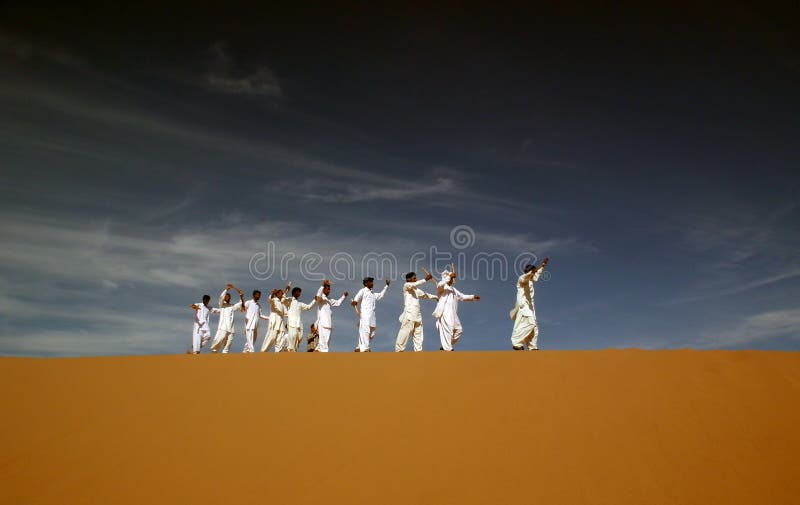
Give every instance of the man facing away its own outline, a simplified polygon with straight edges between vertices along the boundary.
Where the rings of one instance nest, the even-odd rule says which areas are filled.
[[[218,327],[210,351],[215,354],[221,346],[223,353],[228,353],[231,346],[234,334],[234,312],[239,311],[244,312],[244,300],[243,293],[240,289],[236,288],[241,300],[235,304],[231,304],[231,296],[228,291],[235,288],[232,284],[228,283],[220,295],[218,308],[219,316]]]
[[[418,300],[423,299],[439,300],[437,296],[429,294],[419,289],[419,286],[432,279],[432,275],[428,272],[424,279],[418,281],[415,272],[406,273],[406,281],[403,287],[404,310],[399,319],[401,326],[396,339],[395,352],[403,352],[407,345],[409,336],[413,335],[413,345],[416,352],[422,351],[423,337],[423,330],[420,305]]]
[[[254,346],[258,335],[259,323],[260,319],[269,320],[269,317],[263,315],[259,301],[262,293],[258,290],[253,290],[252,299],[245,302],[245,335],[246,339],[243,352],[246,353],[251,353],[255,350]]]
[[[385,295],[391,281],[387,278],[385,281],[385,285],[381,292],[377,294],[373,293],[374,282],[374,278],[370,277],[363,278],[363,288],[356,295],[351,303],[354,308],[360,303],[361,305],[359,313],[359,336],[358,351],[363,352],[370,352],[370,343],[374,336],[376,328],[375,308],[376,302],[382,299]]]
[[[538,268],[529,263],[524,270],[524,274],[519,277],[517,283],[517,294],[515,307],[510,311],[510,318],[514,321],[514,325],[511,338],[512,348],[516,350],[538,350],[538,330],[534,302],[534,285],[539,279],[545,267],[550,260],[546,257]]]
[[[316,299],[309,303],[304,303],[299,300],[303,289],[297,287],[293,287],[291,293],[291,297],[287,297],[287,324],[288,328],[287,347],[287,352],[296,352],[300,346],[302,338],[302,312],[312,309],[316,304]]]
[[[433,314],[440,337],[441,345],[440,350],[445,351],[453,351],[453,348],[460,338],[463,332],[462,326],[458,314],[458,301],[476,301],[481,299],[478,295],[466,295],[462,293],[454,287],[454,283],[456,276],[455,272],[445,271],[442,275],[442,279],[437,285],[439,300]]]
[[[274,289],[270,294],[269,299],[271,310],[268,320],[269,320],[268,329],[261,348],[261,352],[267,352],[270,346],[274,345],[276,353],[281,351],[285,331],[284,320],[287,308],[284,302],[284,291],[280,289]],[[291,287],[287,284],[286,292]]]
[[[195,312],[192,337],[192,346],[191,353],[195,354],[199,354],[200,350],[210,339],[209,317],[212,312],[218,312],[218,309],[213,309],[207,305],[212,297],[206,294],[202,297],[202,302],[189,305]]]
[[[321,352],[329,352],[329,343],[331,336],[333,327],[332,322],[332,308],[340,306],[349,293],[346,290],[338,300],[331,300],[329,297],[331,290],[331,286],[330,281],[326,279],[318,291],[315,298],[318,305],[317,314],[317,318],[315,324],[319,334],[319,338],[316,351]]]

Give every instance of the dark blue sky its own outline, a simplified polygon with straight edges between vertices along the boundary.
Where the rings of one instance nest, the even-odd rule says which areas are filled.
[[[378,309],[377,350],[390,349],[398,327],[401,277],[415,252],[463,253],[467,261],[458,285],[463,292],[482,294],[483,301],[460,307],[465,330],[461,349],[508,349],[515,276],[467,268],[476,255],[492,253],[512,261],[521,253],[551,257],[551,277],[536,290],[542,349],[626,347],[800,349],[800,213],[799,204],[800,66],[796,11],[771,10],[760,5],[670,7],[591,6],[468,9],[456,3],[388,10],[340,3],[319,8],[158,6],[120,7],[74,6],[34,7],[19,1],[0,6],[0,256],[0,354],[67,355],[181,352],[188,343],[192,315],[185,307],[206,292],[215,297],[226,282],[266,292],[285,283],[277,276],[256,280],[249,271],[250,259],[274,242],[277,254],[294,253],[287,275],[310,297],[318,282],[302,279],[298,258],[313,252],[324,258],[316,272],[330,276],[330,261],[347,252],[359,266],[365,253],[394,253],[395,271],[357,270],[336,283],[333,293],[358,290],[361,276],[391,274],[396,282]],[[355,314],[346,307],[336,312],[333,351],[353,349]],[[450,231],[459,224],[472,228],[475,240],[462,250],[451,245]],[[426,306],[426,350],[439,346]]]

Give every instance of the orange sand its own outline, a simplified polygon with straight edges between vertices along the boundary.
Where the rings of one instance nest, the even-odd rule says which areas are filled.
[[[800,504],[800,353],[608,350],[580,352],[410,353],[163,356],[65,359],[0,359],[3,410],[0,419],[0,503],[193,504],[247,503],[492,504]]]

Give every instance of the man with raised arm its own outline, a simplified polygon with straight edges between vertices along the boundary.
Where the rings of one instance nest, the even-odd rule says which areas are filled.
[[[284,301],[284,290],[278,289],[274,289],[270,294],[269,299],[271,310],[269,317],[268,329],[261,348],[261,352],[267,352],[270,346],[274,346],[276,352],[280,352],[283,348],[285,332],[284,318],[286,314],[287,307]],[[287,285],[286,289],[287,293],[291,285]]]
[[[413,345],[416,352],[422,351],[423,339],[424,337],[420,305],[418,300],[423,299],[439,300],[437,296],[429,294],[419,289],[419,286],[432,279],[432,275],[427,272],[424,279],[418,281],[415,273],[411,272],[406,275],[406,281],[403,287],[404,310],[399,319],[401,326],[397,336],[395,348],[395,352],[404,352],[407,345],[409,337],[413,335]]]
[[[260,319],[269,320],[269,317],[262,314],[261,307],[259,301],[262,294],[258,289],[253,291],[252,299],[245,303],[245,335],[246,339],[243,353],[251,353],[255,351],[255,344],[258,335],[259,323]]]
[[[517,294],[515,307],[510,311],[510,316],[514,323],[511,340],[513,350],[538,350],[538,330],[534,302],[534,285],[539,279],[550,258],[546,257],[538,268],[529,263],[524,270],[524,274],[519,277],[517,283]]]
[[[202,299],[202,303],[191,304],[189,307],[195,311],[192,338],[192,346],[191,353],[195,354],[199,354],[200,350],[210,339],[210,334],[209,317],[212,312],[218,312],[218,309],[213,309],[207,305],[212,297],[206,294]]]
[[[319,335],[318,342],[316,349],[317,352],[329,352],[329,345],[333,327],[332,322],[332,308],[340,306],[349,293],[346,290],[338,300],[331,300],[329,297],[331,290],[331,286],[330,281],[326,279],[318,291],[315,298],[317,303],[317,318],[315,324]]]
[[[223,353],[228,353],[234,336],[234,312],[240,311],[244,312],[244,301],[243,292],[237,288],[240,299],[236,304],[231,304],[231,296],[229,290],[234,288],[233,284],[228,283],[220,295],[218,308],[219,316],[218,327],[210,351],[215,354],[221,346]]]
[[[364,287],[356,294],[351,303],[354,308],[360,303],[359,320],[358,328],[359,330],[359,336],[358,351],[363,352],[370,352],[370,343],[374,336],[376,328],[375,308],[376,302],[382,299],[385,295],[391,281],[387,278],[385,281],[385,285],[381,292],[377,294],[373,293],[374,282],[374,278],[370,277],[365,277],[362,282]]]
[[[287,339],[287,352],[296,352],[299,348],[303,337],[302,322],[302,312],[310,310],[316,305],[316,298],[310,303],[304,303],[299,300],[303,289],[297,287],[293,287],[291,293],[291,297],[286,297],[288,334]]]
[[[433,313],[440,338],[441,344],[440,351],[453,351],[453,348],[460,338],[463,332],[462,326],[458,314],[458,301],[476,301],[481,299],[478,295],[465,295],[458,290],[453,286],[456,276],[455,271],[445,271],[442,275],[441,281],[437,284],[437,288],[439,299],[436,308]]]

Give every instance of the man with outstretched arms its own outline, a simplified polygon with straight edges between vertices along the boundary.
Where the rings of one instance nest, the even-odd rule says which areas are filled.
[[[358,351],[363,352],[370,352],[370,343],[374,336],[376,328],[375,308],[376,302],[382,299],[385,295],[390,283],[390,279],[386,278],[384,287],[378,295],[373,292],[374,282],[374,278],[370,277],[365,277],[362,282],[364,287],[356,294],[351,303],[354,308],[360,303],[359,320],[359,336]]]
[[[304,303],[299,300],[302,290],[298,287],[292,288],[291,297],[286,297],[288,334],[287,339],[287,352],[296,352],[299,348],[303,337],[302,322],[302,312],[310,310],[316,305],[316,298],[310,303]]]
[[[349,292],[345,291],[341,297],[336,300],[331,300],[329,297],[331,290],[331,286],[330,281],[326,279],[319,289],[315,298],[317,303],[317,318],[315,324],[319,335],[318,342],[316,349],[317,352],[329,352],[329,345],[333,327],[332,322],[332,307],[339,307],[347,296]]]
[[[445,351],[453,351],[453,348],[460,338],[463,332],[462,326],[458,314],[458,301],[467,301],[480,300],[480,297],[476,295],[466,295],[462,293],[454,287],[454,283],[456,276],[454,271],[445,271],[442,275],[442,279],[437,285],[439,299],[436,308],[432,314],[436,321],[436,326],[439,332],[441,344],[440,350]]]
[[[231,296],[229,290],[234,288],[233,284],[228,283],[220,295],[218,308],[219,314],[218,327],[210,351],[215,354],[222,347],[222,353],[228,353],[234,336],[234,313],[238,311],[244,312],[244,303],[243,292],[237,288],[240,299],[236,304],[231,304]]]
[[[514,323],[511,340],[513,350],[538,350],[538,330],[534,302],[534,285],[539,279],[550,258],[546,257],[538,268],[529,263],[524,270],[524,274],[519,277],[517,283],[517,294],[515,307],[510,311],[510,316]]]
[[[439,300],[437,296],[429,294],[419,289],[419,286],[432,279],[432,275],[427,272],[424,279],[418,281],[415,273],[411,272],[406,275],[406,281],[403,287],[404,310],[399,319],[401,326],[397,336],[395,348],[395,352],[403,352],[407,345],[409,337],[413,335],[413,345],[416,352],[422,351],[423,337],[424,339],[420,305],[418,300],[423,299]]]

